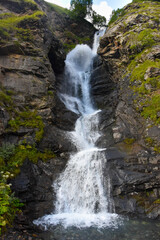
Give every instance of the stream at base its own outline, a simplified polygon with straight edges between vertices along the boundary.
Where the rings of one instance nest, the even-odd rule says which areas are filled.
[[[65,228],[60,225],[58,225],[41,234],[41,237],[45,240],[159,240],[160,238],[160,222],[155,220],[154,221],[150,221],[135,219],[125,219],[125,216],[123,219],[123,224],[120,225],[116,227],[109,227],[100,229],[94,228],[96,227],[83,228],[79,228],[73,227]]]

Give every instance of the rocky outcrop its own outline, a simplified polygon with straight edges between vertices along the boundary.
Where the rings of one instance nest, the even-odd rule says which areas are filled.
[[[159,203],[160,199],[160,154],[159,149],[160,139],[159,112],[160,108],[159,85],[159,73],[160,68],[159,61],[159,54],[160,50],[159,45],[160,39],[159,32],[159,3],[144,2],[128,5],[124,8],[122,17],[119,17],[117,21],[110,25],[100,42],[100,46],[98,52],[100,56],[95,62],[95,67],[92,76],[92,93],[98,107],[102,109],[100,120],[100,128],[102,132],[102,136],[98,143],[100,146],[107,147],[106,155],[108,160],[107,164],[107,168],[109,167],[113,195],[116,211],[120,213],[124,213],[137,214],[151,218],[160,218],[160,207]],[[146,11],[152,13],[147,15]]]
[[[65,166],[68,157],[68,153],[76,149],[69,141],[64,130],[72,130],[77,117],[76,115],[67,110],[63,103],[61,103],[57,95],[58,91],[63,75],[66,52],[73,48],[75,44],[83,41],[91,45],[95,28],[85,20],[80,23],[76,22],[63,12],[62,13],[42,0],[33,1],[21,0],[7,0],[0,3],[0,16],[1,20],[0,27],[0,146],[5,149],[9,146],[12,150],[14,145],[13,155],[18,154],[17,164],[11,168],[7,170],[17,178],[10,180],[12,183],[12,189],[16,194],[26,205],[25,213],[32,219],[37,218],[53,210],[53,206],[54,196],[52,187],[52,183],[54,179]],[[5,165],[8,160],[0,159],[0,170],[6,171]],[[20,159],[26,156],[24,163]],[[0,179],[4,175],[0,173]]]

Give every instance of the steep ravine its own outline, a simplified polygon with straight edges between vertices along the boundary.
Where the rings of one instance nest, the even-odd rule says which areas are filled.
[[[92,46],[92,41],[95,30],[91,25],[84,21],[79,29],[79,22],[74,22],[68,15],[57,13],[54,9],[50,9],[44,1],[38,0],[30,4],[24,0],[5,0],[0,5],[0,13],[3,19],[8,18],[7,14],[14,14],[15,25],[9,27],[9,21],[5,24],[6,31],[2,32],[0,40],[0,144],[13,144],[20,147],[20,156],[26,154],[25,163],[19,162],[16,168],[21,170],[11,182],[13,191],[26,205],[23,209],[23,214],[16,219],[16,229],[28,240],[25,230],[33,232],[32,220],[51,212],[54,199],[52,184],[57,175],[64,169],[68,158],[69,152],[74,151],[74,147],[65,137],[65,131],[71,131],[78,116],[67,110],[56,94],[63,80],[64,62],[66,51],[82,41]],[[131,4],[124,8],[125,14],[109,27],[100,42],[99,55],[95,60],[91,81],[92,88],[91,93],[96,105],[101,108],[100,129],[103,137],[96,144],[102,148],[107,148],[106,152],[109,168],[103,174],[110,174],[112,193],[115,204],[116,212],[152,218],[159,218],[160,212],[160,177],[159,173],[160,167],[159,142],[160,142],[159,111],[157,106],[156,117],[149,116],[143,117],[143,110],[147,104],[146,99],[159,94],[159,75],[160,71],[159,60],[160,55],[159,40],[158,3]],[[134,73],[133,69],[142,64],[146,72]],[[30,161],[28,152],[34,153],[35,162]],[[7,239],[17,239],[18,235],[12,236],[12,232],[10,238],[7,234]],[[44,154],[52,150],[51,155],[38,155],[40,153]],[[16,22],[16,16],[22,17],[20,22]],[[40,239],[37,237],[32,235],[32,239]],[[146,11],[153,13],[147,15]],[[31,150],[25,148],[32,146]],[[153,102],[151,106],[157,104]],[[35,146],[37,150],[35,155]]]

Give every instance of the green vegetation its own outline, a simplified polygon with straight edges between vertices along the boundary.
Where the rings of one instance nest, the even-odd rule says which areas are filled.
[[[39,159],[45,161],[47,160],[55,157],[55,154],[49,150],[47,150],[43,153],[37,150],[35,146],[30,145],[26,144],[23,144],[16,146],[8,144],[9,145],[3,145],[0,149],[0,234],[6,230],[6,227],[11,225],[13,220],[14,220],[16,213],[20,212],[19,211],[19,208],[24,205],[15,197],[11,190],[11,184],[8,184],[9,179],[13,178],[14,177],[20,172],[20,168],[25,160],[27,159],[33,162],[33,163],[37,163]]]
[[[131,77],[131,81],[134,81],[138,79],[139,80],[143,81],[144,79],[144,74],[146,73],[147,69],[152,67],[155,68],[160,68],[160,60],[157,59],[156,61],[147,60],[140,64],[138,64],[138,66],[133,69]]]
[[[79,37],[73,33],[69,31],[65,31],[64,34],[67,39],[68,37],[68,43],[64,43],[63,45],[66,52],[67,53],[73,49],[78,44],[88,43],[90,40],[88,37],[82,37],[84,38]]]
[[[71,11],[66,8],[61,7],[55,4],[46,2],[46,3],[49,7],[50,11],[54,10],[55,11],[60,14],[62,14],[71,15]]]
[[[11,0],[14,2],[25,4],[25,3],[29,6],[37,6],[37,5],[34,0]]]
[[[115,22],[118,18],[124,16],[125,14],[125,10],[123,8],[121,9],[118,8],[117,10],[113,10],[112,13],[110,20],[108,24],[109,25],[110,25]]]
[[[53,91],[48,91],[48,95],[53,96],[54,95]]]
[[[12,102],[11,96],[6,93],[0,89],[0,106],[7,105],[7,104],[11,104]]]
[[[97,27],[99,28],[105,26],[106,26],[106,18],[105,17],[98,14],[94,11],[92,11],[92,24]]]
[[[133,50],[134,54],[136,51],[137,53],[141,52],[144,48],[150,47],[155,44],[154,35],[157,31],[158,33],[157,29],[146,29],[142,31],[138,34],[139,33],[134,33],[130,34],[130,38],[129,42],[130,46],[130,49]]]
[[[141,193],[137,193],[132,196],[136,201],[137,205],[141,207],[145,210],[146,214],[148,214],[153,211],[153,209],[157,207],[160,203],[160,199],[155,195],[153,191],[148,191],[150,190],[146,191],[145,191]]]
[[[36,141],[38,142],[42,139],[44,130],[44,124],[42,120],[41,116],[37,115],[37,112],[35,111],[31,112],[33,111],[26,110],[28,111],[18,112],[16,113],[17,117],[16,117],[12,120],[9,121],[10,128],[12,131],[16,131],[22,126],[27,128],[36,129],[35,138]]]
[[[136,0],[132,0],[132,3],[135,3],[144,2],[144,1],[144,0]],[[155,2],[160,2],[160,0],[145,0],[145,1],[146,1]]]
[[[86,16],[90,18],[92,23],[95,27],[99,27],[106,26],[106,19],[105,17],[98,14],[92,9],[93,0],[71,0],[71,16],[76,19],[78,20],[80,19],[84,19]]]
[[[65,52],[67,53],[73,49],[75,48],[76,44],[69,44],[65,43],[63,44]]]
[[[146,60],[136,66],[136,60],[138,59],[139,61],[139,56],[134,60],[132,60],[132,61],[128,68],[130,69],[131,75],[131,86],[134,92],[139,94],[138,95],[137,99],[139,103],[139,108],[143,110],[141,110],[141,114],[145,119],[150,118],[156,125],[160,124],[160,119],[159,115],[160,109],[160,96],[158,91],[160,88],[160,78],[159,76],[150,78],[151,77],[145,78],[145,74],[149,68],[150,69],[154,70],[152,69],[160,68],[160,60],[150,61],[152,60]]]
[[[125,140],[124,138],[124,143],[126,143],[128,145],[132,145],[135,141],[135,139],[131,138],[126,138]]]
[[[148,99],[143,102],[143,110],[141,114],[145,119],[150,118],[154,123],[158,125],[159,123],[160,125],[160,115],[159,117],[160,111],[160,95],[158,92],[157,94],[151,95]]]
[[[11,226],[16,214],[21,211],[18,209],[24,205],[14,196],[14,195],[11,191],[10,184],[7,184],[7,180],[9,176],[10,178],[10,173],[8,172],[7,171],[5,175],[1,170],[1,176],[0,181],[1,179],[0,186],[0,235],[5,231],[8,226]]]
[[[10,179],[15,177],[16,175],[20,173],[20,167],[24,164],[22,163],[27,159],[37,164],[38,160],[46,161],[55,157],[55,154],[51,151],[47,149],[43,152],[40,152],[36,147],[36,143],[40,141],[43,137],[44,125],[42,117],[38,115],[36,111],[32,111],[27,108],[19,109],[15,104],[12,95],[14,95],[13,91],[9,90],[5,90],[1,85],[0,88],[0,105],[7,110],[9,114],[11,119],[8,123],[8,131],[19,131],[20,127],[27,128],[31,129],[31,134],[35,133],[34,140],[32,136],[32,138],[34,143],[30,144],[27,136],[29,136],[28,131],[26,131],[26,135],[22,137],[22,138],[16,146],[8,144],[0,146],[0,234],[4,232],[12,223],[14,219],[16,214],[20,211],[19,209],[22,205],[18,199],[14,195],[11,190],[11,184],[9,183]]]
[[[91,0],[71,0],[71,5],[72,15],[76,18],[80,18],[84,19],[86,16],[91,14],[93,1]]]
[[[147,146],[152,147],[153,147],[154,151],[158,153],[160,153],[160,145],[156,140],[149,137],[147,137],[146,139],[145,137],[145,142]]]
[[[2,14],[0,14],[0,34],[2,38],[8,41],[12,38],[12,36],[16,37],[19,41],[24,40],[31,40],[33,39],[33,35],[31,33],[31,29],[28,28],[28,24],[31,23],[30,26],[30,28],[32,28],[34,22],[39,20],[44,14],[42,11],[37,11],[29,15],[21,15],[21,16],[13,14],[8,13]]]

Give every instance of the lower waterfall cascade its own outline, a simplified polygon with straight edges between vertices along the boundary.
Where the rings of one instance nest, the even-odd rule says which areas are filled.
[[[99,43],[99,38],[103,35],[104,31],[101,31],[95,34],[93,49],[84,44],[78,45],[67,55],[65,63],[65,73],[64,82],[59,97],[65,105],[67,109],[75,113],[79,116],[75,124],[75,131],[66,133],[77,148],[77,153],[72,154],[65,169],[56,180],[53,185],[56,196],[55,211],[34,221],[34,224],[43,226],[46,228],[53,225],[61,224],[65,227],[73,226],[80,227],[86,227],[95,226],[99,228],[113,226],[117,227],[119,216],[114,213],[114,204],[110,193],[111,189],[109,176],[104,178],[104,170],[107,160],[105,154],[105,149],[97,148],[96,146],[96,142],[101,135],[99,131],[99,112],[102,110],[97,110],[93,105],[90,93],[90,77],[94,58],[96,54]]]

